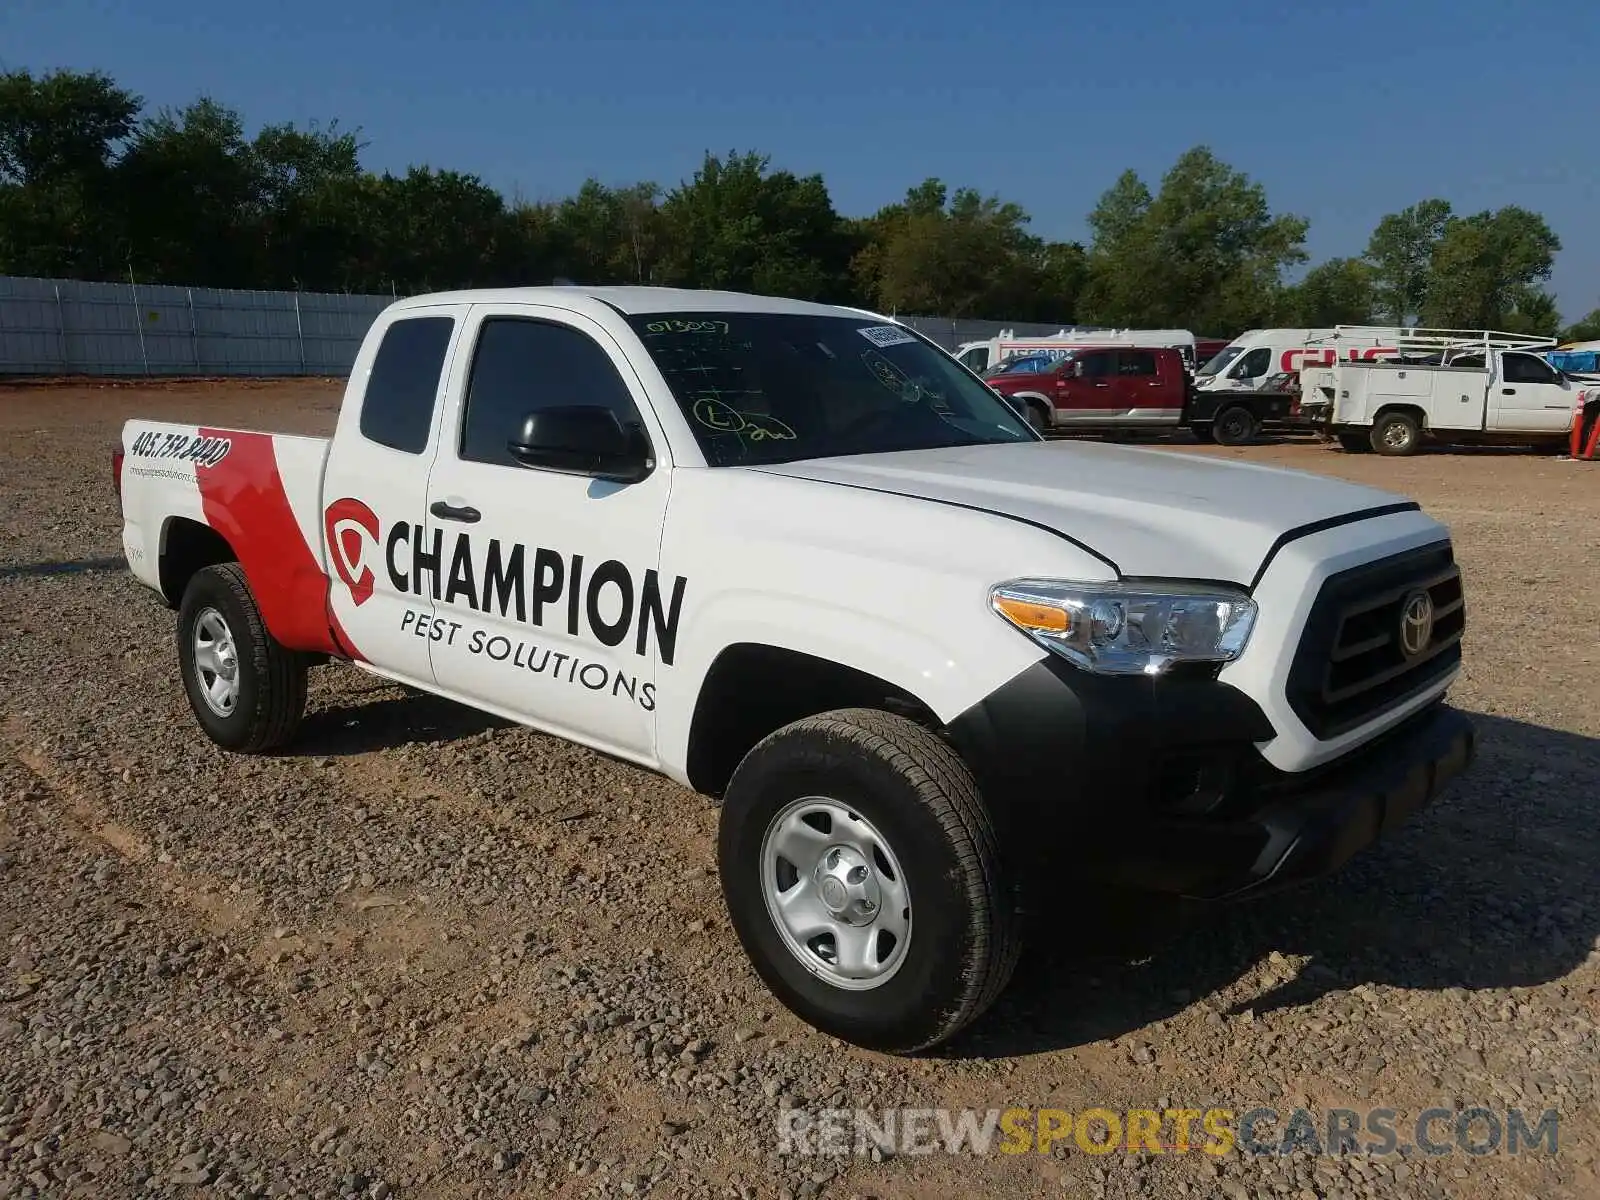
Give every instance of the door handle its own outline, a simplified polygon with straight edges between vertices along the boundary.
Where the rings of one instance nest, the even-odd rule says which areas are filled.
[[[478,522],[481,518],[481,513],[475,508],[468,506],[455,506],[441,500],[433,503],[430,507],[430,511],[433,515],[442,519],[470,523]]]
[[[1502,394],[1508,395],[1512,395],[1516,394],[1516,389],[1512,387],[1504,387],[1502,390]]]

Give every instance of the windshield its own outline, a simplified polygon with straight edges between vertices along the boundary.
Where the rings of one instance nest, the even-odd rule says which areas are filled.
[[[990,376],[1013,372],[1037,373],[1049,370],[1054,360],[1048,355],[1033,354],[1014,356],[1003,361],[989,372]]]
[[[935,346],[901,327],[848,316],[729,312],[638,314],[627,318],[664,377],[711,466],[764,465],[818,457],[1039,440],[1025,421],[996,394]]]
[[[1243,350],[1243,346],[1231,345],[1222,350],[1212,358],[1196,373],[1200,376],[1214,376],[1226,369]]]

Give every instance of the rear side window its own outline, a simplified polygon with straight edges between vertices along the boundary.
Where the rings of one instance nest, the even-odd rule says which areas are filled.
[[[610,408],[624,427],[641,421],[625,384],[606,351],[588,335],[570,327],[522,318],[489,318],[482,325],[473,362],[460,445],[462,460],[520,467],[506,447],[529,414],[543,408],[573,405],[595,405]]]
[[[1149,351],[1124,351],[1119,354],[1118,373],[1125,376],[1152,376],[1158,374],[1156,355]]]
[[[361,410],[360,431],[368,440],[414,455],[426,450],[438,388],[454,323],[450,317],[419,317],[396,320],[385,332],[368,379]]]

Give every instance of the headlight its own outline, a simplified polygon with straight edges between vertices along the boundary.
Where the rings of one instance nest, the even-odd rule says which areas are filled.
[[[1185,584],[1091,583],[1022,578],[991,587],[990,604],[999,615],[1047,648],[1090,672],[1114,675],[1159,674],[1177,662],[1228,662],[1240,656],[1246,644],[1257,612],[1255,602],[1241,593],[1220,588]]]

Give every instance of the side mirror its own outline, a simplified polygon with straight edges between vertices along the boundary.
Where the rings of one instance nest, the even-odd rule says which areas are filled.
[[[623,483],[636,483],[647,477],[655,467],[647,439],[638,427],[625,428],[612,410],[605,406],[557,406],[530,413],[523,420],[516,435],[506,443],[508,451],[522,465],[559,473],[580,475]]]

